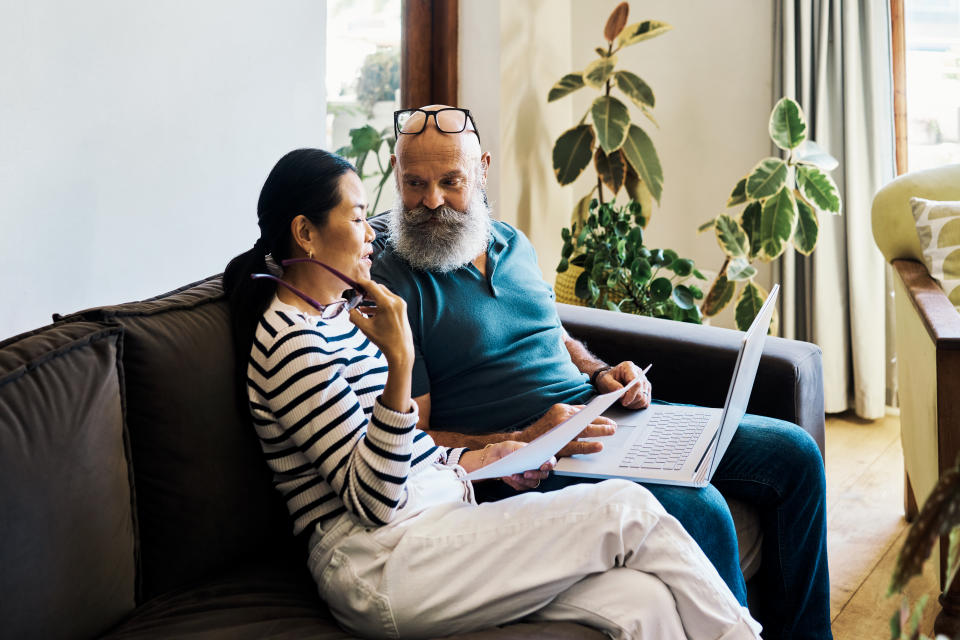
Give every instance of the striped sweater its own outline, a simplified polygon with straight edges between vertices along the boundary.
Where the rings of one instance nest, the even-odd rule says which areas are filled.
[[[331,320],[320,320],[282,302],[275,296],[257,326],[247,371],[248,394],[254,425],[267,461],[274,474],[274,485],[285,498],[297,534],[348,510],[365,523],[379,525],[387,523],[405,502],[407,478],[436,463],[456,465],[465,449],[438,448],[428,434],[416,428],[417,410],[404,414],[389,409],[379,401],[387,376],[386,358],[343,313]]]

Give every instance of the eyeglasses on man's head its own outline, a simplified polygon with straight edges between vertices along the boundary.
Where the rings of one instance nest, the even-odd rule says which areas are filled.
[[[478,130],[468,109],[446,107],[434,110],[414,109],[407,109],[394,111],[394,120],[395,134],[398,140],[401,135],[418,135],[424,131],[431,116],[432,116],[439,131],[445,133],[460,133],[466,130],[474,132],[480,141]]]

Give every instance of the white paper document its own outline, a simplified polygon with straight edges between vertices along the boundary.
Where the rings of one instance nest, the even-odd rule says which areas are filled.
[[[479,480],[491,478],[498,478],[537,469],[586,428],[593,420],[601,414],[643,377],[638,377],[625,386],[615,391],[596,396],[582,409],[566,420],[521,448],[516,450],[500,459],[468,474],[466,478],[470,480]]]

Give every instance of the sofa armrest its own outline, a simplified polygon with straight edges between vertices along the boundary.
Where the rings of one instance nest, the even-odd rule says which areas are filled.
[[[656,399],[712,407],[723,407],[743,333],[737,331],[557,303],[561,322],[570,335],[584,342],[593,353],[609,363],[631,360],[642,366],[651,363],[655,364],[649,375]],[[823,454],[825,421],[821,349],[807,342],[771,337],[766,340],[748,412],[795,422],[812,435]]]

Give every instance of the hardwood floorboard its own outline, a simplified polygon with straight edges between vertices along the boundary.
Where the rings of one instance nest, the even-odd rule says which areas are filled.
[[[893,414],[873,423],[844,415],[827,418],[826,453],[828,551],[831,577],[831,608],[835,640],[873,640],[889,638],[889,621],[900,600],[886,595],[891,575],[908,527],[903,517],[903,465],[899,434],[899,417]],[[922,575],[911,581],[906,590],[908,601],[913,604],[923,593],[929,596],[920,629],[932,634],[933,620],[938,612],[935,562],[927,561]]]

